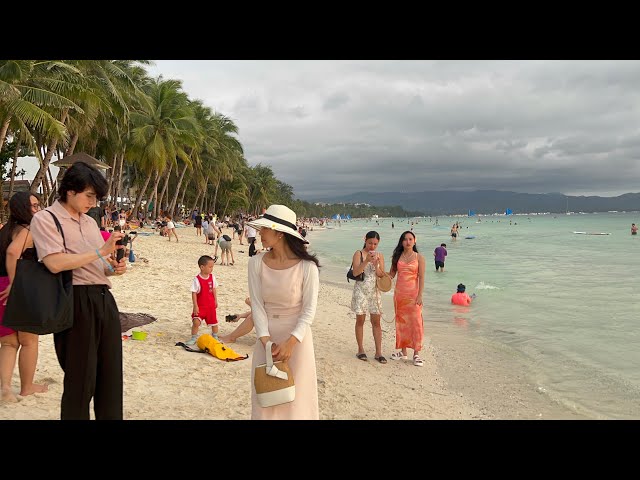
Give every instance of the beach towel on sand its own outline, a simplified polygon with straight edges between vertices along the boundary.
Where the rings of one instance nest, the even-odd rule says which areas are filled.
[[[191,348],[182,342],[176,343],[176,346],[182,346],[186,351],[201,353],[208,353],[215,357],[228,362],[233,361],[237,361],[246,359],[250,356],[247,354],[243,356],[239,354],[221,342],[220,342],[207,333],[199,337],[197,341],[198,350]]]

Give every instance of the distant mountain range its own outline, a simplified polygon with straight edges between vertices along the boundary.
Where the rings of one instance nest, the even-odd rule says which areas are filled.
[[[404,210],[419,212],[428,215],[467,214],[470,209],[478,214],[504,213],[507,208],[514,213],[540,213],[549,212],[554,213],[579,212],[640,211],[640,193],[629,193],[614,197],[586,196],[567,196],[561,193],[533,194],[491,190],[473,191],[431,191],[407,193],[397,192],[359,192],[341,196],[327,196],[323,198],[304,198],[310,202],[337,203],[365,203],[375,206],[401,206]]]

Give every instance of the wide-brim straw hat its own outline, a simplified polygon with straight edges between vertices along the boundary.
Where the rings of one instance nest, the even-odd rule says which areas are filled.
[[[301,240],[305,243],[310,243],[297,231],[297,218],[295,212],[283,205],[271,205],[262,216],[254,220],[247,222],[247,224],[258,230],[264,227],[291,235]]]

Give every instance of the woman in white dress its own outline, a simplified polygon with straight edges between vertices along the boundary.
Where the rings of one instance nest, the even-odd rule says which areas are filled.
[[[304,238],[297,231],[296,214],[284,205],[271,205],[262,216],[249,223],[260,232],[262,245],[269,250],[251,257],[248,266],[248,280],[252,311],[257,340],[253,354],[251,374],[252,419],[274,419],[307,420],[319,419],[316,366],[311,327],[315,315],[319,286],[318,259],[306,251]],[[255,366],[266,362],[265,345],[272,340],[272,353],[274,361],[288,361],[295,383],[296,394],[293,402],[263,408],[258,403],[254,383]]]

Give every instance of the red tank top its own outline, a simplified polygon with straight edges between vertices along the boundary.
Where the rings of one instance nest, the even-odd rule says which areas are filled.
[[[200,284],[200,290],[197,294],[197,302],[199,306],[216,308],[216,303],[215,298],[213,294],[213,276],[211,273],[208,278],[209,279],[204,279],[199,275],[196,276]]]

